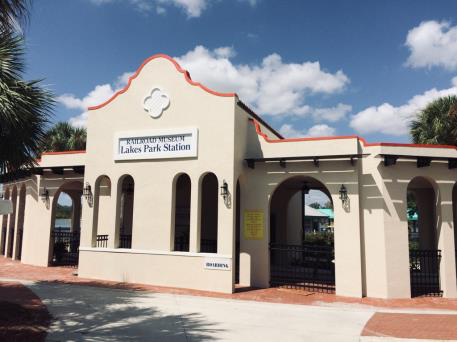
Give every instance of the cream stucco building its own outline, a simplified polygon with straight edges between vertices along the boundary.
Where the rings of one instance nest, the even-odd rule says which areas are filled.
[[[233,94],[220,94],[192,81],[189,74],[168,56],[158,54],[146,60],[126,86],[108,101],[89,110],[87,150],[61,153],[45,153],[33,169],[2,175],[4,197],[13,203],[13,213],[3,216],[0,243],[1,253],[27,264],[46,266],[69,263],[77,264],[79,277],[150,284],[231,293],[237,284],[255,287],[290,286],[354,297],[405,298],[417,295],[440,295],[457,298],[455,213],[457,202],[457,152],[455,147],[381,143],[371,144],[356,136],[303,139],[284,139]],[[319,189],[328,195],[334,206],[334,245],[324,247],[303,245],[303,196],[310,189]],[[73,217],[70,231],[55,230],[55,216],[58,196],[64,191],[73,199]],[[415,194],[419,215],[419,238],[417,247],[412,248],[408,236],[407,207],[406,200],[408,191]]]

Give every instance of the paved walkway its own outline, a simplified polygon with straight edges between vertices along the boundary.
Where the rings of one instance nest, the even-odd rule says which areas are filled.
[[[398,301],[357,300],[325,295],[316,296],[302,292],[274,289],[247,291],[230,295],[130,284],[102,282],[79,278],[71,275],[73,270],[60,268],[45,268],[29,266],[0,257],[0,282],[19,281],[39,297],[54,318],[48,332],[47,341],[263,341],[395,341],[394,337],[413,339],[457,340],[457,300],[427,299],[402,301],[408,304],[401,308]],[[283,304],[293,301],[298,304]]]
[[[40,298],[25,286],[18,282],[0,282],[0,341],[32,341],[37,342],[44,341],[46,337],[46,332],[50,324],[52,318],[45,305],[41,302]]]

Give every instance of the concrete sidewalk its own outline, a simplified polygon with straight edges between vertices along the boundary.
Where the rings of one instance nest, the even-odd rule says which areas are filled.
[[[232,294],[227,294],[135,284],[128,284],[80,278],[72,275],[74,269],[32,266],[0,257],[0,282],[19,282],[25,285],[40,297],[54,318],[49,330],[48,341],[250,341],[254,340],[269,341],[405,341],[439,340],[444,341],[457,340],[457,300],[442,298],[420,298],[396,300],[387,300],[368,298],[349,298],[332,295],[273,288],[242,291]]]
[[[362,329],[375,311],[364,309],[360,310],[258,302],[179,295],[73,285],[32,282],[22,282],[39,296],[55,319],[48,333],[47,341],[266,341],[359,341]]]
[[[427,322],[431,324],[451,318],[457,322],[457,312],[446,310],[418,310],[382,309],[364,306],[319,306],[283,304],[160,293],[35,281],[20,281],[39,296],[54,318],[48,332],[47,341],[266,341],[363,341],[368,342],[383,341],[420,341],[412,339],[397,339],[395,334],[388,334],[389,320],[397,323],[396,328],[406,323],[403,330],[393,332],[407,337],[410,329],[414,324]],[[379,336],[379,332],[371,329],[381,328],[388,332]],[[445,334],[441,340],[451,340]],[[1,278],[0,282],[13,280]],[[381,319],[375,319],[379,314]]]

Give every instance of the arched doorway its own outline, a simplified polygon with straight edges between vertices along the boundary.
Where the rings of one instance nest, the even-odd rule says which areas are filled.
[[[200,224],[200,252],[205,253],[217,253],[218,223],[218,179],[214,173],[207,173],[203,178],[201,182],[201,201]]]
[[[433,182],[423,177],[416,177],[409,182],[407,189],[408,231],[409,245],[410,267],[411,297],[422,296],[441,296],[442,292],[440,286],[440,272],[441,252],[437,247],[437,235],[436,208],[437,196]]]
[[[16,216],[17,208],[17,188],[15,185],[12,190],[11,199],[13,207],[13,212],[10,214],[9,219],[8,239],[7,250],[7,257],[8,257],[12,258],[13,254],[13,247],[15,231]]]
[[[134,200],[134,193],[135,185],[133,177],[129,175],[126,175],[120,178],[118,188],[118,216],[117,225],[119,233],[118,238],[118,248],[124,248],[131,249],[132,237],[133,216]]]
[[[95,183],[93,224],[92,241],[92,247],[102,247],[106,248],[108,246],[109,232],[110,226],[112,227],[113,218],[110,210],[111,202],[111,181],[109,177],[104,175],[98,177]]]
[[[15,249],[15,259],[20,260],[21,260],[22,250],[23,235],[24,223],[25,214],[26,194],[26,186],[22,185],[19,192],[19,197],[18,218],[17,220],[18,224],[17,229],[17,233]]]
[[[333,293],[335,289],[335,271],[333,225],[333,203],[328,190],[322,183],[312,177],[298,176],[290,178],[279,185],[273,194],[270,204],[270,282],[271,286],[276,286],[305,289],[309,291]]]
[[[54,195],[52,203],[51,240],[51,248],[52,254],[50,258],[50,264],[53,266],[77,266],[79,257],[80,231],[82,200],[83,184],[79,181],[66,182],[58,189]]]
[[[174,183],[174,222],[174,251],[180,251],[189,252],[190,223],[191,192],[191,179],[186,173],[178,175]]]

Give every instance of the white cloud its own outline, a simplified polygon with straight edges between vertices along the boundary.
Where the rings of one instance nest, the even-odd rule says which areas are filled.
[[[394,106],[388,103],[385,103],[379,106],[375,106],[369,107],[354,115],[351,119],[350,126],[362,134],[379,132],[386,134],[399,136],[408,134],[409,130],[409,125],[413,119],[417,116],[418,112],[433,100],[443,96],[452,95],[457,95],[457,77],[452,78],[452,87],[446,89],[438,90],[434,88],[427,91],[422,94],[412,97],[406,104],[399,106]]]
[[[235,54],[233,48],[227,47],[219,48],[212,51],[202,46],[197,46],[186,54],[176,58],[183,68],[187,69],[195,81],[201,82],[211,88],[221,92],[237,92],[241,98],[252,106],[260,113],[270,115],[303,115],[310,112],[311,108],[305,104],[306,97],[317,93],[326,94],[332,94],[342,91],[349,82],[349,78],[340,70],[334,73],[322,70],[319,62],[284,63],[280,55],[274,54],[265,57],[260,64],[252,65],[235,64],[230,60]],[[330,119],[341,114],[328,114]],[[340,107],[339,112],[345,109]]]
[[[307,135],[309,137],[315,137],[330,136],[334,136],[336,129],[325,124],[319,124],[312,126],[309,130],[308,128]]]
[[[187,14],[188,18],[200,17],[204,11],[208,8],[210,4],[219,1],[217,0],[127,0],[134,8],[143,13],[149,13],[155,9],[156,13],[162,15],[166,13],[166,7],[172,6],[181,9]],[[90,0],[90,2],[96,5],[103,5],[116,2],[121,2],[121,0]],[[239,0],[239,2],[246,3],[253,7],[255,7],[259,0]]]
[[[131,72],[126,72],[117,78],[113,85],[107,84],[98,85],[83,98],[78,98],[71,94],[64,94],[57,97],[57,101],[59,102],[67,108],[72,109],[78,109],[84,112],[74,117],[70,118],[69,122],[74,126],[78,127],[82,127],[86,125],[87,118],[88,114],[87,109],[89,107],[98,105],[110,99],[115,93],[126,85],[129,77],[134,73]]]
[[[258,64],[250,65],[236,64],[231,61],[237,52],[231,47],[221,47],[211,50],[199,45],[182,56],[176,58],[183,68],[188,69],[193,79],[217,91],[224,92],[237,92],[241,98],[261,114],[273,116],[283,115],[288,116],[311,116],[316,122],[324,121],[335,122],[345,117],[347,113],[351,111],[351,106],[339,103],[336,107],[324,108],[313,108],[305,103],[308,97],[317,94],[331,94],[341,92],[349,82],[349,78],[341,71],[333,73],[322,70],[319,62],[284,63],[278,54],[272,54],[266,57]],[[59,97],[60,102],[70,109],[80,109],[85,112],[69,121],[76,126],[84,125],[87,117],[86,108],[104,102],[127,83],[129,77],[134,73],[124,73],[112,84],[97,85],[88,95],[82,98],[77,98],[70,94],[65,94]],[[330,135],[334,132],[328,128],[322,135]],[[317,127],[308,135],[316,135]],[[317,125],[322,129],[324,125]]]
[[[457,70],[457,26],[451,26],[449,22],[444,21],[440,22],[436,21],[425,21],[418,26],[411,29],[408,33],[405,44],[410,50],[410,55],[406,63],[407,65],[415,68],[439,66],[451,70]]]
[[[287,138],[296,138],[317,137],[334,136],[336,131],[334,128],[325,124],[321,124],[315,125],[305,131],[301,131],[296,129],[290,124],[283,124],[279,130],[282,135]]]
[[[316,108],[312,110],[312,115],[316,121],[323,121],[336,122],[346,117],[347,114],[352,111],[352,106],[350,105],[339,103],[336,107],[324,108]]]
[[[189,18],[193,17],[197,17],[201,16],[202,12],[207,8],[210,2],[209,0],[155,0],[162,7],[167,5],[171,5],[180,8],[184,10]]]

